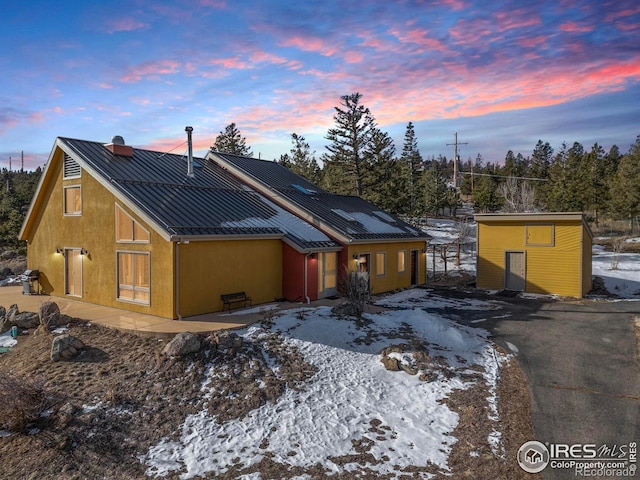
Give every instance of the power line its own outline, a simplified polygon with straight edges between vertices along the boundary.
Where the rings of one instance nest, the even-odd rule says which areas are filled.
[[[500,178],[511,178],[525,180],[542,181],[546,181],[549,179],[544,178],[524,177],[508,175],[488,174],[484,173],[468,172],[460,172],[461,175],[484,176]]]

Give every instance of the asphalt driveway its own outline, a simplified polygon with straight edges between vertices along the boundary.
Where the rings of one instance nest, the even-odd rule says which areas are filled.
[[[531,391],[533,426],[537,442],[555,444],[588,444],[618,446],[640,441],[640,375],[636,336],[634,332],[635,317],[640,315],[640,302],[628,301],[580,301],[570,302],[491,297],[504,303],[504,307],[489,314],[485,311],[446,312],[461,322],[486,328],[492,332],[496,342],[515,355],[527,377]],[[543,479],[576,478],[574,471],[547,468],[543,472]]]

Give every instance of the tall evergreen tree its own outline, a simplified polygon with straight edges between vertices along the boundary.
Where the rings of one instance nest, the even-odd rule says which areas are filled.
[[[424,203],[422,200],[425,194],[422,172],[421,173],[423,160],[419,152],[417,139],[412,122],[409,122],[406,128],[402,153],[400,157],[400,162],[406,176],[406,187],[408,195],[408,203],[404,213],[414,216],[420,215],[424,209]]]
[[[496,178],[489,176],[481,176],[475,183],[473,199],[474,201],[474,209],[482,213],[487,213],[497,211],[501,205],[501,200],[497,192],[498,183]]]
[[[395,214],[403,213],[404,198],[406,190],[405,185],[405,178],[398,174],[400,166],[395,158],[395,147],[391,138],[388,134],[376,128],[372,133],[366,152],[367,173],[365,177],[365,187],[364,198]]]
[[[218,151],[236,155],[252,157],[253,155],[250,148],[246,144],[246,138],[242,136],[235,123],[231,123],[225,127],[225,132],[219,132],[214,144],[211,148],[212,151]]]
[[[278,163],[288,168],[297,174],[305,178],[315,184],[319,184],[321,180],[321,171],[315,157],[315,152],[311,152],[309,144],[303,136],[292,133],[291,135],[292,147],[290,153],[282,155]]]
[[[372,132],[376,129],[375,121],[369,109],[360,103],[362,96],[359,92],[341,96],[341,106],[335,108],[335,113],[334,117],[335,127],[329,129],[325,138],[331,142],[326,148],[330,153],[323,155],[323,163],[329,167],[332,177],[323,179],[336,188],[338,193],[362,195],[366,168],[364,164],[366,160],[365,153],[371,139]]]
[[[424,196],[424,207],[423,212],[427,214],[436,215],[440,213],[448,205],[448,190],[447,179],[443,173],[440,164],[434,163],[432,167],[424,170],[423,174]]]
[[[584,211],[584,196],[585,186],[588,182],[588,178],[585,178],[585,169],[581,168],[582,161],[584,154],[584,149],[580,143],[574,142],[571,148],[567,149],[566,144],[563,144],[561,151],[555,156],[554,161],[550,167],[547,194],[547,209],[550,211]]]
[[[610,189],[610,198],[609,205],[612,213],[616,218],[629,220],[632,228],[634,221],[640,214],[640,170],[640,134],[628,153],[621,158],[615,176],[609,181]]]

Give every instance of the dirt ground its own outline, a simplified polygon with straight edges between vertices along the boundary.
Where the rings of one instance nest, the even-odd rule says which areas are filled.
[[[52,333],[29,331],[10,352],[0,355],[0,377],[41,381],[46,394],[46,412],[21,433],[0,438],[1,454],[0,479],[145,479],[145,467],[138,458],[163,437],[175,437],[184,418],[202,409],[202,387],[207,366],[212,360],[216,362],[216,391],[220,391],[220,398],[208,403],[209,412],[224,418],[239,418],[265,402],[276,401],[286,388],[304,388],[304,383],[315,371],[298,352],[283,346],[280,338],[275,334],[262,346],[247,344],[234,352],[205,350],[183,359],[171,359],[161,354],[165,341],[116,331],[73,319],[68,332],[82,339],[87,347],[71,362],[53,362],[49,359]],[[481,478],[512,479],[526,477],[515,461],[518,447],[533,436],[530,417],[529,391],[523,374],[515,361],[509,361],[501,371],[499,389],[500,422],[498,426],[487,418],[486,385],[479,374],[474,387],[453,393],[446,403],[460,415],[460,422],[453,435],[458,438],[449,457],[450,472],[440,472],[429,466],[406,469],[401,478],[418,478],[418,471],[434,473],[437,478]],[[235,478],[239,475],[260,471],[263,478],[290,478],[303,473],[318,479],[328,477],[321,467],[303,469],[277,463],[266,456],[261,463],[248,469],[231,469],[219,478]],[[281,359],[280,365],[296,365],[275,377],[264,364],[254,361],[262,357],[261,348]],[[492,453],[486,437],[495,428],[503,433],[504,452]],[[365,469],[331,478],[389,478]],[[259,393],[251,389],[257,374],[270,386]],[[364,441],[353,445],[358,453],[366,459],[368,444]],[[238,396],[252,399],[241,403],[224,399]],[[382,427],[372,422],[372,436]],[[335,462],[350,462],[351,458],[335,458]],[[258,365],[250,371],[242,366]]]

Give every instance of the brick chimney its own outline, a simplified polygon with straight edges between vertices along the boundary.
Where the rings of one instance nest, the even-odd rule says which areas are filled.
[[[129,157],[133,157],[133,147],[125,144],[123,137],[119,135],[116,135],[112,137],[111,143],[105,145],[106,148],[116,155]]]

